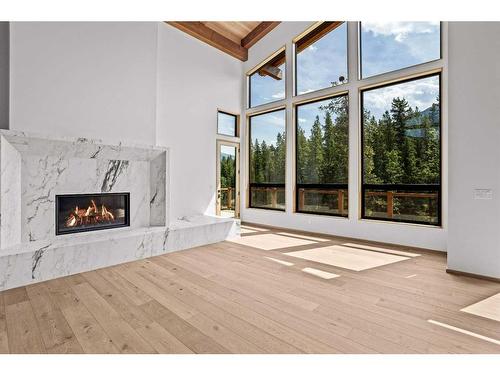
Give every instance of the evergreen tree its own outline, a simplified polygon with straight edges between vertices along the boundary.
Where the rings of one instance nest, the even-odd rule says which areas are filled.
[[[320,177],[322,183],[328,183],[335,182],[335,151],[335,131],[333,122],[329,110],[325,114],[325,122],[323,128],[323,140],[322,144],[323,148],[322,152],[323,154],[323,162],[321,166],[321,179]]]
[[[307,160],[305,164],[307,172],[307,183],[320,183],[322,174],[323,158],[323,135],[319,118],[317,115],[316,118],[311,129],[311,135],[308,141],[308,145],[309,153]]]
[[[300,126],[297,131],[297,166],[296,170],[298,183],[304,183],[309,182],[308,177],[308,171],[307,164],[309,163],[310,155],[309,143],[304,130]]]

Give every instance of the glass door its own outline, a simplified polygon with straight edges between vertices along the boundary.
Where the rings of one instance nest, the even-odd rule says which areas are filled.
[[[239,182],[239,151],[239,143],[217,140],[217,202],[216,213],[218,216],[239,218],[239,205],[240,201]]]

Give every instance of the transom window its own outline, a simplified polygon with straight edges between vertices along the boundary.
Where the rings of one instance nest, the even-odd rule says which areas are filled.
[[[343,95],[298,105],[296,107],[296,211],[300,212],[346,216],[348,212],[348,116],[348,95]]]
[[[439,59],[441,54],[440,37],[440,22],[362,22],[360,25],[360,38],[361,74],[362,78],[370,77],[376,75],[389,72],[423,63]]]
[[[236,115],[225,112],[219,110],[217,120],[217,134],[224,135],[234,137],[238,137],[238,116]]]
[[[286,150],[285,123],[286,113],[284,108],[252,116],[249,119],[249,166],[250,176],[249,207],[262,208],[285,211],[285,186],[286,164]]]
[[[441,200],[441,155],[440,74],[425,77],[368,89],[362,92],[362,217],[405,222],[440,225],[441,220],[440,204]]]
[[[283,48],[268,60],[261,64],[256,70],[256,71],[249,75],[249,106],[250,108],[276,101],[281,100],[285,98],[285,84],[286,78],[285,49]]]
[[[328,21],[320,24],[315,28],[295,42],[295,70],[295,93],[298,95],[346,83],[348,78],[347,55],[347,23],[338,21]]]

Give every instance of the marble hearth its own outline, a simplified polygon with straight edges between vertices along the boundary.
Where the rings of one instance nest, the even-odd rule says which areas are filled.
[[[201,216],[169,221],[168,212],[168,148],[119,144],[106,144],[98,140],[57,138],[50,138],[40,135],[0,130],[0,165],[1,169],[0,186],[0,290],[2,290],[116,264],[219,241],[238,234],[239,227],[234,220]],[[55,196],[63,194],[110,193],[130,193],[130,226],[118,228],[56,236],[55,225]]]

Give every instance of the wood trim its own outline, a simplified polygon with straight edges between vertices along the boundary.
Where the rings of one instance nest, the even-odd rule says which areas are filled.
[[[469,277],[483,280],[495,282],[500,283],[500,278],[492,277],[478,274],[465,272],[451,269],[447,267],[446,272],[446,273],[454,275],[459,276]]]
[[[308,47],[313,44],[324,36],[332,31],[344,23],[343,21],[326,21],[316,25],[305,34],[294,42],[296,46],[296,53],[299,53]]]
[[[264,66],[270,64],[274,65],[276,62],[281,60],[283,58],[278,58],[278,57],[282,52],[284,55],[285,60],[286,58],[286,45],[284,45],[276,51],[267,57],[257,65],[246,73],[247,76],[249,76],[261,69]]]
[[[212,46],[242,61],[247,61],[248,57],[248,50],[235,42],[220,34],[198,21],[181,22],[175,21],[164,21],[168,24]]]
[[[281,23],[278,21],[263,21],[246,36],[241,40],[241,46],[248,49],[254,45],[268,33]]]

